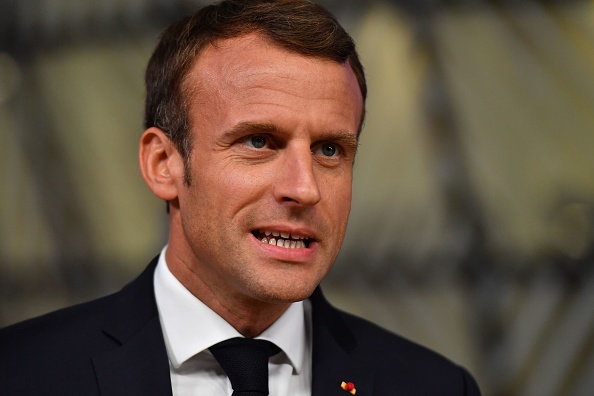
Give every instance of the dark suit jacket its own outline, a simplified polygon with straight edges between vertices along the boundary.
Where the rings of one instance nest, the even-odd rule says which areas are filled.
[[[139,277],[118,293],[87,303],[65,309],[0,330],[0,396],[53,395],[110,396],[171,395],[168,359],[158,316],[153,287],[153,275],[157,260],[156,258]],[[340,386],[341,381],[354,382],[357,396],[382,395],[390,396],[437,395],[478,395],[479,391],[472,377],[464,370],[439,355],[363,320],[340,311],[328,304],[320,291],[316,290],[312,297],[313,333],[312,396],[349,396]]]

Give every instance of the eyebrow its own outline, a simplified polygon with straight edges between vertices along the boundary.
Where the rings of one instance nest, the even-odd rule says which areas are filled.
[[[224,133],[224,138],[232,138],[246,134],[265,133],[273,134],[278,133],[282,135],[289,135],[289,131],[274,124],[270,123],[264,123],[248,121],[244,121],[235,125]],[[340,143],[356,152],[358,147],[359,141],[357,134],[345,131],[323,131],[317,134],[316,141],[328,141]]]
[[[339,143],[343,146],[350,149],[354,152],[355,154],[358,148],[359,142],[358,135],[344,131],[331,131],[321,134],[322,138],[318,140],[335,142]]]
[[[223,133],[224,137],[228,138],[232,138],[238,136],[246,134],[261,133],[274,133],[279,132],[283,133],[284,131],[277,126],[273,124],[267,123],[263,123],[247,121],[243,121],[235,125],[231,128]]]

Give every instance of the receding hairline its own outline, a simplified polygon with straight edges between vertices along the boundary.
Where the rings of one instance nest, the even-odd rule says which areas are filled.
[[[221,48],[222,43],[251,36],[255,39],[260,39],[272,49],[277,49],[295,55],[316,60],[324,61],[348,67],[356,81],[357,79],[356,73],[348,58],[344,62],[340,62],[328,56],[305,54],[292,48],[288,48],[281,43],[275,40],[262,29],[256,29],[235,36],[218,38],[210,41],[196,50],[192,60],[188,65],[181,79],[179,86],[179,91],[190,128],[192,127],[192,120],[189,113],[189,107],[204,88],[203,84],[190,84],[190,79],[200,60],[211,49],[215,50]],[[360,135],[364,122],[366,110],[366,99],[357,80],[357,87],[361,100],[361,112],[357,136]]]

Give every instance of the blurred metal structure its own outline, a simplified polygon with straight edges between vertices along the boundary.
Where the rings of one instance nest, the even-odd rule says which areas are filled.
[[[487,395],[594,395],[594,116],[594,4],[590,1],[499,1],[461,0],[387,1],[321,0],[338,15],[358,41],[370,85],[369,113],[356,166],[352,216],[344,248],[324,287],[337,304],[433,348],[472,369]],[[172,20],[209,1],[167,0],[0,0],[0,277],[0,326],[117,289],[159,251],[166,234],[166,217],[162,203],[151,197],[136,171],[136,145],[142,129],[142,71],[161,29]]]

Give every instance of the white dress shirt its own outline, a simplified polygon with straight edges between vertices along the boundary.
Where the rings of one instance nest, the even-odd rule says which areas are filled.
[[[232,392],[231,383],[208,348],[221,341],[235,337],[242,337],[239,332],[185,288],[170,271],[165,261],[166,246],[161,253],[154,277],[155,296],[170,365],[170,374],[174,396],[198,395],[221,396],[230,396]],[[311,303],[307,300],[291,304],[277,321],[256,338],[269,340],[283,350],[269,360],[269,387],[271,396],[311,396]]]

